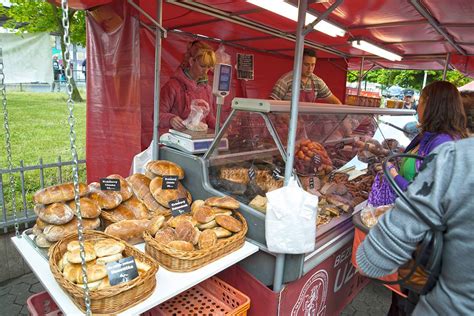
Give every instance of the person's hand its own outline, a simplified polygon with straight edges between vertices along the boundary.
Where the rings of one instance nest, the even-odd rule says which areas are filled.
[[[184,130],[186,128],[184,124],[183,125],[183,120],[178,116],[176,116],[171,119],[170,120],[170,125],[174,128],[172,129],[179,130]]]
[[[398,175],[398,172],[396,168],[391,162],[387,162],[387,166],[389,170],[391,176],[394,178]]]

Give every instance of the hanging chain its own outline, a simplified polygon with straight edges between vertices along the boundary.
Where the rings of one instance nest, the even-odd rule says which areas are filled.
[[[14,219],[15,233],[18,238],[22,237],[19,232],[19,226],[17,217],[16,204],[15,185],[15,181],[14,176],[12,170],[13,170],[11,150],[11,142],[9,125],[7,105],[6,91],[5,76],[4,71],[3,54],[2,47],[0,47],[0,81],[2,97],[2,101],[4,118],[5,138],[6,142],[7,158],[8,167],[9,171],[9,181],[12,200],[12,207]]]
[[[89,287],[87,286],[88,280],[86,270],[85,252],[84,247],[83,223],[80,208],[79,192],[78,159],[77,151],[75,143],[76,137],[74,126],[75,124],[75,118],[73,113],[74,107],[74,102],[72,98],[72,84],[71,86],[72,71],[70,63],[70,45],[68,0],[61,0],[62,12],[62,23],[64,31],[64,35],[63,37],[65,49],[64,56],[66,65],[65,66],[65,74],[67,79],[66,84],[66,89],[68,96],[67,104],[69,111],[69,115],[68,120],[70,128],[70,144],[73,163],[73,179],[75,195],[76,215],[78,218],[78,236],[80,248],[81,266],[83,275],[84,293],[84,299],[86,307],[86,315],[91,315],[91,307]]]

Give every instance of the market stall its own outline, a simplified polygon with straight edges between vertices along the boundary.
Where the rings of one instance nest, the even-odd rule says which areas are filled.
[[[161,268],[157,274],[157,290],[147,299],[129,311],[142,312],[240,261],[218,276],[246,294],[252,299],[251,315],[270,314],[339,313],[367,282],[357,274],[350,262],[353,236],[352,215],[363,207],[369,183],[357,172],[367,166],[356,159],[361,144],[375,137],[381,142],[389,138],[390,130],[382,130],[377,122],[382,114],[387,122],[398,116],[412,116],[414,111],[348,106],[332,106],[298,101],[299,86],[292,101],[273,102],[266,99],[273,83],[283,73],[293,66],[296,74],[300,68],[303,45],[319,48],[317,74],[324,78],[335,95],[344,100],[346,72],[353,62],[360,60],[360,52],[341,44],[347,39],[310,33],[305,38],[302,17],[306,9],[306,1],[300,2],[300,21],[294,36],[295,23],[242,1],[221,4],[205,1],[136,2],[131,1],[71,1],[72,5],[89,10],[87,22],[88,33],[87,44],[88,66],[87,158],[88,180],[92,182],[113,173],[128,175],[133,156],[149,145],[153,135],[157,142],[157,123],[153,124],[153,106],[157,112],[157,91],[175,70],[186,42],[195,38],[207,41],[217,47],[218,43],[231,58],[231,65],[236,64],[236,53],[253,55],[253,80],[233,80],[231,94],[226,99],[223,110],[222,128],[206,153],[202,156],[164,146],[154,152],[159,158],[177,163],[187,173],[182,183],[192,194],[194,200],[218,196],[232,195],[240,202],[239,209],[248,224],[247,242],[244,247],[194,272],[176,275]],[[258,201],[257,197],[286,184],[292,173],[296,174],[303,188],[314,193],[324,190],[318,219],[315,251],[304,254],[275,254],[267,249],[265,235],[265,204]],[[339,24],[348,25],[344,12],[367,13],[384,20],[365,5],[353,6],[337,1],[333,3],[310,3],[309,10],[325,18],[332,12]],[[42,281],[63,310],[77,311],[46,272]],[[20,251],[33,262],[39,259],[26,241],[17,239],[15,243]],[[388,64],[374,57],[369,61],[363,57],[361,68],[365,69],[368,63],[397,67],[398,63]],[[424,66],[425,55],[407,59],[407,64]],[[353,34],[369,36],[362,21],[354,29]],[[216,150],[223,136],[230,142],[226,151]],[[183,279],[172,292],[163,282],[172,282]],[[402,12],[409,10],[412,18],[420,16],[404,3]],[[45,268],[45,264],[31,266],[39,275]],[[392,12],[399,9],[394,3],[387,6]],[[441,51],[433,55],[431,59],[441,59]],[[312,159],[317,154],[325,163]],[[438,64],[433,68],[444,68]]]

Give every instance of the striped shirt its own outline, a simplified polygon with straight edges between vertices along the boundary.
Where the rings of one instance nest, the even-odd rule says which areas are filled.
[[[269,97],[276,100],[291,100],[292,90],[293,76],[293,72],[291,71],[282,76],[275,84]],[[323,80],[314,74],[311,74],[311,79],[304,85],[302,81],[300,87],[301,91],[311,91],[314,86],[315,98],[327,98],[333,94]]]

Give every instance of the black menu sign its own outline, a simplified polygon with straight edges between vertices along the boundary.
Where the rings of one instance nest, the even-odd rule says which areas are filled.
[[[107,263],[106,267],[109,279],[110,285],[112,286],[130,281],[138,277],[138,272],[135,261],[133,256],[129,256],[131,257],[124,258],[114,262]]]
[[[120,181],[119,179],[101,178],[100,181],[100,189],[106,191],[120,191],[121,187],[120,186]]]
[[[177,189],[178,185],[178,176],[164,176],[162,180],[162,189],[164,190]]]
[[[178,198],[180,199],[173,200],[168,203],[171,210],[172,216],[176,216],[181,215],[187,213],[189,213],[191,210],[186,198]]]

